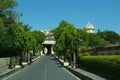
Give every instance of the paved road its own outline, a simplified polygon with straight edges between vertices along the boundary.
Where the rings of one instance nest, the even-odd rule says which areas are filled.
[[[30,66],[29,66],[18,72],[17,72],[14,74],[10,76],[9,76],[5,79],[3,80],[80,80],[77,78],[63,67],[59,64],[59,63],[54,57],[50,56],[45,56],[43,57],[39,60],[34,63]]]

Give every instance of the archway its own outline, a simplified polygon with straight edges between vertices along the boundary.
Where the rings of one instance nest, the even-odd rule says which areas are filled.
[[[52,45],[50,44],[44,44],[44,49],[47,48],[46,52],[45,50],[43,50],[43,54],[48,54],[46,55],[52,54]]]

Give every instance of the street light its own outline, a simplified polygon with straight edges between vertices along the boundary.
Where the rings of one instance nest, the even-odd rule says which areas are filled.
[[[78,29],[76,29],[77,35],[76,40],[75,38],[76,46],[76,52],[73,52],[73,68],[76,68],[76,54],[78,54]]]
[[[76,67],[76,56],[78,53],[78,48],[80,39],[78,37],[75,39],[76,45],[76,51],[73,55],[74,68]]]
[[[11,48],[10,57],[10,61],[8,67],[10,70],[12,67],[12,60],[13,48],[13,39],[14,41],[13,37],[14,38],[12,34],[11,39]]]
[[[76,52],[73,53],[73,57],[74,67],[72,68],[76,68],[76,56],[78,53],[78,47],[80,46],[80,42],[82,42],[82,39],[78,38],[78,29],[76,29],[77,35],[76,40],[75,38],[76,46]]]

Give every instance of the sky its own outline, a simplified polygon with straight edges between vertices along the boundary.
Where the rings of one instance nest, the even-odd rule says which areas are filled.
[[[68,22],[72,24],[77,28],[84,28],[85,25],[89,22],[94,25],[96,33],[99,28],[102,31],[107,30],[111,30],[116,32],[120,34],[120,28],[119,30],[120,24],[120,0],[16,0],[18,3],[19,4],[18,7],[15,8],[16,12],[24,14],[23,15],[20,19],[20,21],[24,22],[25,24],[29,24],[29,26],[32,26],[32,30],[50,30],[56,28],[62,20],[66,20]]]

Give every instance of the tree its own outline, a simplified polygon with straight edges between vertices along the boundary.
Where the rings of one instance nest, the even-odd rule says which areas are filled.
[[[89,34],[85,31],[87,30],[81,29],[77,29],[77,40],[78,38],[76,45],[77,49],[76,47],[77,51],[76,49],[77,53],[76,51],[77,55],[76,53],[77,57],[79,55],[84,55],[87,51],[87,49],[89,41]]]
[[[70,53],[69,52],[70,56],[72,55],[73,51],[75,46],[74,46],[76,35],[76,30],[74,26],[74,25],[71,24],[66,21],[61,21],[61,22],[58,27],[54,30],[55,40],[56,38],[56,44],[54,46],[54,51],[55,51],[59,54],[57,55],[62,55],[66,58],[64,58],[66,61],[67,57],[69,51]]]
[[[89,35],[89,42],[88,46],[90,47],[94,47],[100,45],[104,45],[109,44],[109,41],[107,41],[103,38],[99,36],[101,35],[98,35],[98,32],[97,34]]]
[[[117,32],[111,31],[106,30],[104,31],[99,31],[98,33],[91,35],[89,35],[89,46],[94,47],[95,46],[103,44],[101,45],[105,44],[103,45],[108,44],[114,44],[118,42],[119,42],[119,34],[115,33]]]
[[[82,45],[86,46],[87,48],[88,45],[88,41],[89,43],[88,38],[89,40],[89,34],[85,31],[87,30],[82,29],[78,29],[77,34],[79,39],[81,40],[79,44]]]
[[[101,39],[102,38],[107,41],[111,43],[116,43],[117,42],[119,38],[119,34],[113,31],[105,30],[105,31],[97,33],[98,37],[99,35]]]
[[[53,31],[55,35],[54,34],[55,38],[55,39],[59,39],[59,38],[61,34],[64,30],[65,28],[69,23],[67,22],[68,21],[62,20],[57,28]]]
[[[13,0],[0,0],[0,35],[1,33],[0,37],[0,41],[1,49],[0,47],[1,50],[0,51],[1,55],[0,56],[4,56],[9,55],[11,54],[8,52],[12,52],[12,48],[11,48],[13,43],[12,40],[14,38],[12,38],[14,34],[14,32],[16,25],[15,27],[17,14],[14,10],[13,12],[13,8],[17,6],[17,2]],[[5,54],[2,54],[3,53]]]
[[[32,36],[36,39],[36,47],[35,51],[38,52],[40,52],[43,48],[43,44],[42,44],[45,38],[45,36],[43,32],[39,31],[36,30],[36,31],[31,32]]]

